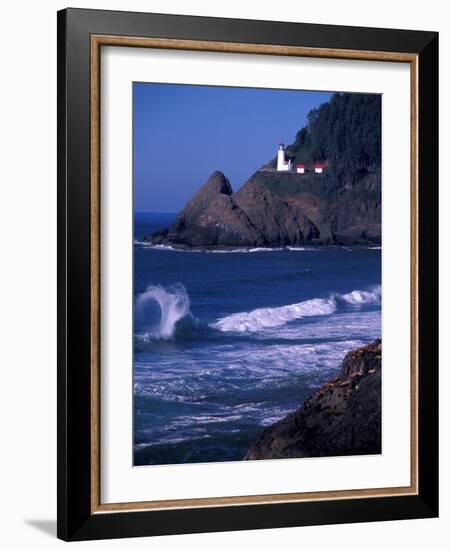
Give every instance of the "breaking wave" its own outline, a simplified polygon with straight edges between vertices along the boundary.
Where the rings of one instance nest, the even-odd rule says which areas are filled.
[[[138,298],[136,304],[138,310],[143,308],[150,302],[155,302],[159,305],[160,311],[160,317],[159,326],[155,332],[151,337],[158,337],[162,339],[170,339],[174,336],[177,323],[187,316],[191,316],[190,311],[190,300],[186,289],[183,284],[178,283],[170,287],[165,288],[161,286],[149,286]]]
[[[337,294],[333,295],[328,298],[316,298],[297,303],[279,307],[269,308],[258,308],[249,312],[235,313],[220,319],[211,325],[214,328],[226,332],[252,332],[267,328],[285,325],[287,323],[307,317],[330,315],[337,310],[339,301],[355,306],[360,306],[364,304],[372,304],[379,303],[381,299],[381,286],[377,286],[368,291],[356,290],[346,294]]]
[[[371,288],[371,290],[354,290],[349,293],[341,295],[340,298],[345,302],[352,305],[358,305],[374,303],[379,303],[381,300],[381,287],[382,286],[378,285]]]
[[[337,307],[335,298],[327,299],[313,299],[298,303],[280,307],[272,308],[259,308],[249,312],[236,313],[220,319],[211,326],[219,330],[228,332],[229,331],[237,332],[256,331],[265,328],[284,325],[289,322],[306,317],[320,315],[328,315],[334,313]]]
[[[166,340],[171,340],[175,338],[193,338],[201,332],[206,336],[206,331],[235,332],[255,332],[263,329],[281,326],[293,321],[308,317],[333,315],[341,304],[358,308],[365,304],[379,304],[381,300],[381,286],[374,286],[367,290],[356,290],[343,294],[333,294],[326,298],[315,298],[296,303],[278,307],[266,307],[232,314],[219,319],[208,326],[199,322],[190,311],[190,300],[186,289],[183,284],[179,283],[169,287],[158,286],[149,286],[138,298],[136,302],[137,311],[142,310],[151,302],[156,302],[160,310],[159,324],[151,331],[137,336],[138,340],[144,342],[155,339]]]

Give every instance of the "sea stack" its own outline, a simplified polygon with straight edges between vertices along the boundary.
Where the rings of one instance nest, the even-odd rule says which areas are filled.
[[[216,247],[239,246],[258,246],[264,244],[264,238],[258,230],[251,222],[246,214],[236,203],[230,183],[223,173],[219,171],[215,171],[187,204],[183,210],[179,213],[171,227],[165,230],[149,236],[146,240],[155,244],[169,244],[184,247]]]

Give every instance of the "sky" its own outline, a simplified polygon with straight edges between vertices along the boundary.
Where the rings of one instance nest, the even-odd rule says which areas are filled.
[[[330,98],[331,93],[305,91],[142,83],[134,82],[133,87],[133,127],[134,199],[136,212],[178,212],[215,170],[220,170],[228,177],[234,191],[240,188],[254,172],[276,155],[279,142],[289,144],[293,142],[298,131],[304,126],[308,112]]]

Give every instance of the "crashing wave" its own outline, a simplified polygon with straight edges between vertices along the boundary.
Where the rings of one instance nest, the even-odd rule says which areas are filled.
[[[377,286],[369,290],[355,290],[349,293],[340,295],[338,294],[333,295],[329,298],[316,298],[297,303],[279,307],[269,308],[260,308],[247,312],[235,313],[220,319],[210,326],[214,328],[226,332],[252,332],[267,328],[281,326],[287,323],[307,317],[330,315],[336,311],[339,302],[341,301],[354,306],[360,306],[364,304],[371,304],[380,303],[381,297],[381,286]]]
[[[300,319],[308,317],[332,315],[338,308],[340,302],[356,307],[360,307],[365,304],[379,304],[381,300],[381,286],[377,285],[367,290],[356,290],[343,294],[334,294],[327,298],[315,298],[292,304],[278,307],[257,308],[253,310],[236,313],[224,317],[209,325],[213,329],[223,332],[255,332],[262,329],[281,326]],[[160,311],[159,325],[154,331],[138,336],[138,340],[142,343],[156,338],[166,340],[172,339],[176,336],[180,338],[190,338],[208,326],[203,325],[190,313],[190,301],[186,288],[179,283],[169,287],[157,286],[149,286],[138,298],[136,304],[138,310],[145,307],[151,302],[155,302],[159,305]]]
[[[259,308],[249,312],[236,313],[220,319],[215,323],[210,326],[222,331],[232,331],[236,332],[255,331],[265,328],[284,325],[289,322],[306,317],[332,314],[336,309],[336,301],[334,298],[322,299],[317,298],[294,304],[273,308]]]
[[[351,292],[340,296],[340,299],[347,303],[351,305],[360,305],[374,303],[379,303],[381,300],[381,287],[382,286],[378,285],[371,288],[371,290],[354,290]]]
[[[170,287],[165,288],[161,286],[149,286],[138,298],[135,306],[139,309],[143,308],[150,302],[156,302],[159,306],[161,312],[159,326],[154,336],[164,339],[170,339],[174,336],[177,323],[190,314],[190,303],[188,294],[186,289],[183,284],[178,283]]]

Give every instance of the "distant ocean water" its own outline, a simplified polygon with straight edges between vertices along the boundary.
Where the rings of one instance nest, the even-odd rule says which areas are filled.
[[[381,249],[377,247],[302,247],[279,250],[262,249],[204,252],[176,251],[166,247],[151,247],[141,242],[142,237],[171,223],[175,215],[138,213],[135,218],[134,273],[134,465],[241,460],[250,445],[264,428],[297,408],[314,390],[338,371],[343,358],[348,351],[381,336]]]

